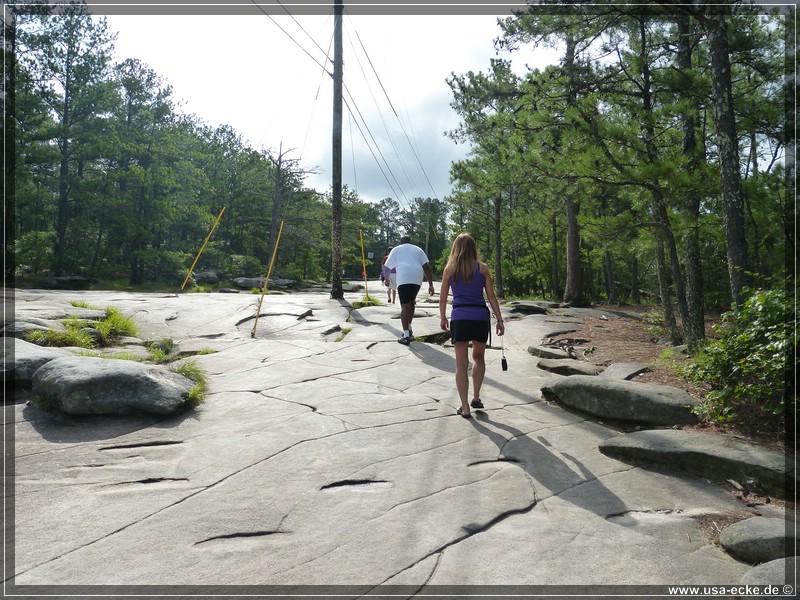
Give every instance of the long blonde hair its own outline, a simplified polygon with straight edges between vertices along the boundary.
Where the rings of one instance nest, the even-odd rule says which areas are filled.
[[[450,271],[452,279],[457,280],[463,283],[469,283],[479,261],[479,255],[477,245],[475,241],[470,234],[465,232],[458,235],[453,242],[450,252],[446,267]]]

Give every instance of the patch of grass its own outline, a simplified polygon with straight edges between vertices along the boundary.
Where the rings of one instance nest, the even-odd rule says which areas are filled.
[[[74,301],[69,301],[69,304],[77,308],[81,308],[95,310],[99,310],[99,309],[89,304],[88,302],[84,301],[72,300]]]
[[[112,345],[115,339],[119,337],[134,337],[138,335],[138,328],[132,319],[124,316],[118,308],[110,306],[105,309],[106,319],[90,323],[100,333],[100,345],[105,346]]]
[[[80,328],[73,322],[69,324],[65,323],[68,328],[64,331],[60,331],[52,329],[44,330],[34,330],[26,332],[23,337],[27,341],[41,346],[52,347],[78,347],[86,349],[90,349],[96,347],[96,341],[84,328],[87,322],[81,321]]]
[[[207,386],[207,380],[205,371],[194,360],[190,359],[184,362],[171,370],[182,375],[195,383],[187,398],[187,405],[194,408],[205,401]]]
[[[163,338],[163,339],[149,342],[146,347],[150,356],[150,360],[158,364],[164,364],[173,362],[179,358],[169,355],[174,347],[174,341],[169,338]]]
[[[348,333],[352,331],[352,328],[343,327],[341,330],[342,333],[335,339],[335,342],[339,342],[343,340],[347,335]]]
[[[365,295],[361,301],[357,301],[352,304],[353,308],[357,309],[370,306],[380,306],[384,304],[376,297],[369,295]]]
[[[213,354],[217,352],[215,349],[207,347],[200,349],[197,353],[197,355],[206,355]]]

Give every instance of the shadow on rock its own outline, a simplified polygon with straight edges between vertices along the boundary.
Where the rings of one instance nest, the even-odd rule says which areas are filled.
[[[127,435],[140,430],[151,428],[168,430],[191,418],[198,418],[197,413],[191,409],[165,417],[146,413],[140,413],[122,416],[118,415],[86,415],[76,416],[58,412],[48,412],[30,404],[23,408],[22,416],[45,441],[56,443],[81,443],[112,439]]]
[[[474,418],[470,421],[476,429],[497,445],[499,452],[498,460],[516,464],[526,472],[535,485],[539,484],[561,499],[604,518],[614,514],[621,514],[627,510],[625,503],[608,489],[586,466],[574,457],[566,454],[562,454],[566,461],[549,449],[547,440],[540,436],[536,439],[520,430],[489,418],[488,413],[477,411]],[[499,432],[491,429],[486,424],[507,431],[513,437],[509,438]],[[591,487],[582,494],[577,488],[585,484]],[[564,493],[575,489],[577,493]]]

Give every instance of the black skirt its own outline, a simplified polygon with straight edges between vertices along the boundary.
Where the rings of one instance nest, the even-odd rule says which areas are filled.
[[[475,341],[486,343],[489,336],[490,321],[487,318],[482,320],[456,320],[450,322],[451,342]]]

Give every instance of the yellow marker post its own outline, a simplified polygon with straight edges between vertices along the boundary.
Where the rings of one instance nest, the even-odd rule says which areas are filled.
[[[181,286],[183,290],[202,252],[210,238],[212,234],[220,220],[225,209],[225,207],[223,207],[218,216],[214,224],[208,234],[202,246],[190,268]]]
[[[365,290],[366,294],[365,295],[367,299],[369,297],[368,288],[366,268],[365,259],[364,247],[363,236],[363,230],[360,229],[360,237],[361,245],[362,261],[363,273],[365,281]]]
[[[253,329],[251,333],[251,337],[254,338],[256,334],[256,330],[259,316],[264,296],[267,290],[269,280],[278,248],[284,222],[281,221],[278,234],[268,269],[268,272],[258,305]]]

